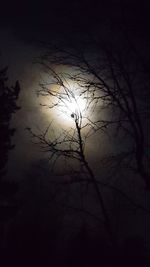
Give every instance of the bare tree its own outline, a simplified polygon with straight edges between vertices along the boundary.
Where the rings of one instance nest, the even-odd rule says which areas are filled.
[[[78,83],[76,83],[77,87],[73,88],[70,84],[73,78],[72,74],[64,73],[59,74],[48,64],[42,63],[53,77],[51,82],[49,84],[41,83],[37,94],[44,96],[50,96],[51,99],[48,107],[51,109],[57,109],[67,117],[70,117],[73,123],[72,127],[68,129],[62,129],[61,133],[51,139],[48,132],[52,129],[51,123],[45,131],[40,134],[35,134],[29,129],[31,134],[43,149],[50,153],[50,159],[52,163],[53,168],[60,158],[69,160],[73,160],[72,171],[69,167],[69,176],[71,176],[71,180],[67,181],[69,184],[74,183],[85,183],[87,184],[92,183],[98,198],[100,206],[104,219],[104,225],[107,233],[112,240],[112,231],[109,218],[107,212],[104,202],[103,197],[101,193],[95,176],[85,156],[85,152],[84,152],[86,140],[92,133],[95,129],[95,126],[90,119],[90,115],[89,111],[94,109],[96,104],[91,97],[93,93],[89,91],[85,92],[85,88],[79,87]],[[82,104],[82,108],[79,103],[82,99],[83,100]],[[66,184],[66,180],[63,180],[62,184]],[[101,218],[97,217],[97,219],[101,221]],[[87,214],[89,212],[84,210]]]
[[[106,161],[112,160],[116,162],[117,170],[120,163],[138,172],[145,181],[147,186],[149,185],[148,175],[145,170],[144,161],[144,132],[136,98],[139,93],[134,90],[139,82],[138,76],[140,68],[135,62],[132,62],[119,51],[113,50],[111,46],[103,47],[99,50],[99,42],[95,42],[94,47],[91,52],[81,49],[77,49],[73,47],[67,49],[63,49],[56,46],[48,46],[48,50],[45,55],[39,58],[37,62],[41,64],[48,75],[47,81],[40,84],[40,88],[37,93],[45,99],[49,100],[41,104],[47,107],[51,110],[56,110],[60,114],[65,115],[72,123],[67,127],[63,128],[59,131],[54,131],[52,123],[47,127],[45,131],[37,134],[30,129],[29,130],[36,143],[38,143],[44,151],[48,152],[51,163],[53,169],[57,169],[56,165],[60,159],[67,160],[67,162],[72,164],[68,171],[63,180],[53,181],[55,183],[64,184],[62,185],[80,183],[87,188],[89,184],[92,184],[100,206],[100,217],[84,208],[79,209],[69,206],[94,217],[104,224],[105,230],[112,242],[114,241],[114,235],[110,215],[103,195],[101,191],[101,187],[106,187],[120,194],[134,206],[144,209],[123,192],[111,184],[105,183],[100,179],[97,179],[87,160],[85,150],[87,139],[97,131],[103,131],[107,134],[114,132],[122,137],[127,136],[130,147],[124,151],[118,152],[110,157],[106,155]],[[105,109],[108,115],[103,117]],[[69,175],[70,179],[65,179]]]
[[[102,130],[109,134],[112,129],[116,131],[117,136],[121,135],[122,141],[124,137],[128,140],[128,148],[120,155],[123,163],[124,163],[142,177],[146,185],[147,190],[149,187],[149,174],[146,163],[146,147],[148,146],[143,126],[143,122],[146,123],[144,116],[150,111],[145,110],[146,105],[142,103],[142,98],[147,97],[148,89],[148,78],[138,57],[133,51],[128,44],[124,51],[122,47],[116,48],[114,44],[103,44],[103,46],[99,40],[92,39],[92,45],[89,40],[84,47],[75,48],[73,45],[67,49],[49,45],[45,55],[40,58],[40,63],[48,69],[56,79],[58,84],[62,86],[60,78],[56,77],[56,73],[51,68],[52,64],[56,66],[64,65],[72,68],[72,71],[67,74],[67,78],[76,84],[81,89],[80,96],[81,97],[88,99],[88,107],[97,108],[95,117],[91,119],[91,116],[87,117],[87,124],[90,129],[95,131]],[[108,113],[107,119],[102,114],[102,110]],[[46,89],[42,86],[40,93]],[[115,159],[117,161],[118,153]]]

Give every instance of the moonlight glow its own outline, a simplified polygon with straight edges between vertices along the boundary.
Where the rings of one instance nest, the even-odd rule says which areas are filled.
[[[83,96],[81,92],[81,88],[71,81],[66,80],[64,84],[66,86],[61,86],[53,85],[49,90],[50,93],[48,98],[46,94],[45,100],[43,104],[48,107],[46,114],[53,117],[51,118],[54,119],[57,123],[62,125],[66,127],[74,127],[75,120],[78,119],[80,123],[84,116],[87,116],[87,108],[86,110],[87,101]]]
[[[72,120],[73,122],[76,118],[81,119],[81,118],[84,114],[85,110],[85,101],[81,97],[74,94],[69,99],[68,97],[62,101],[65,103],[59,108],[61,109],[57,111],[62,119],[66,122],[71,123]]]

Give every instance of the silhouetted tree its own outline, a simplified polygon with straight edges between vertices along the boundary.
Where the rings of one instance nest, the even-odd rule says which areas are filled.
[[[71,208],[79,213],[84,212],[87,216],[91,216],[103,224],[106,232],[112,242],[115,242],[114,231],[109,210],[107,204],[106,195],[102,193],[101,188],[105,187],[120,195],[132,204],[141,208],[126,194],[114,186],[97,178],[90,166],[85,154],[86,142],[89,137],[98,131],[113,134],[114,129],[123,139],[126,134],[129,145],[125,151],[117,152],[115,150],[116,155],[106,155],[106,161],[113,161],[117,162],[116,169],[120,163],[129,168],[135,168],[135,160],[136,162],[136,169],[144,179],[148,186],[148,175],[144,176],[144,167],[143,163],[144,151],[144,145],[143,141],[144,135],[141,119],[136,100],[136,93],[132,87],[132,83],[134,79],[137,86],[138,80],[137,74],[140,68],[122,54],[120,50],[116,51],[116,49],[111,46],[102,47],[99,43],[94,43],[94,47],[89,50],[84,49],[80,47],[77,49],[73,47],[66,49],[50,46],[48,52],[37,60],[43,67],[45,72],[49,75],[46,81],[40,84],[38,95],[46,99],[46,103],[40,104],[56,111],[61,120],[61,114],[65,115],[71,122],[72,127],[55,130],[51,122],[44,132],[34,133],[29,127],[28,129],[34,139],[46,153],[49,153],[49,157],[51,164],[53,170],[57,170],[57,165],[60,161],[68,165],[68,171],[64,175],[64,180],[60,179],[52,181],[53,183],[66,185],[81,184],[83,189],[81,195],[82,203],[80,207],[74,207],[67,203],[65,207]],[[87,199],[87,195],[90,185],[94,188],[95,195],[100,206],[99,208],[100,216],[86,209],[85,201],[83,199]],[[104,109],[108,116],[102,117]],[[143,173],[139,166],[143,169]],[[70,168],[69,164],[72,164]]]
[[[149,113],[148,105],[142,100],[148,98],[148,92],[149,76],[143,65],[141,59],[133,49],[127,39],[114,41],[102,40],[100,36],[89,37],[77,46],[71,42],[66,49],[66,46],[49,45],[45,46],[47,49],[46,54],[39,59],[39,62],[43,64],[47,70],[51,71],[52,66],[65,66],[72,69],[68,71],[68,78],[77,84],[79,88],[82,88],[80,96],[82,97],[87,96],[91,99],[90,105],[93,104],[97,109],[97,114],[96,119],[87,118],[89,126],[95,131],[105,131],[105,133],[110,134],[115,131],[117,136],[127,140],[126,149],[122,148],[122,152],[111,155],[110,159],[118,162],[118,156],[119,158],[119,164],[123,164],[141,176],[145,183],[148,189],[150,177],[146,162],[146,154],[147,146],[149,145],[146,139],[143,124],[147,123],[146,118]],[[103,115],[104,110],[108,113],[107,119]],[[67,72],[67,71],[62,71],[62,76]],[[56,81],[60,86],[60,79]],[[51,84],[47,84],[49,89]],[[52,75],[56,77],[53,71]],[[45,94],[45,86],[43,91]],[[108,160],[108,155],[105,156]]]
[[[110,239],[112,239],[112,231],[109,218],[107,212],[101,192],[98,183],[94,174],[85,156],[85,142],[88,137],[93,129],[89,121],[90,114],[86,113],[96,104],[91,101],[92,97],[91,92],[86,97],[84,110],[81,109],[79,102],[84,96],[80,89],[76,88],[73,90],[69,83],[70,76],[60,75],[53,69],[47,65],[46,66],[53,76],[52,85],[58,87],[53,90],[48,88],[45,84],[41,84],[41,88],[37,93],[46,96],[50,96],[51,98],[49,106],[50,109],[57,108],[61,113],[65,113],[66,117],[72,121],[73,127],[68,129],[62,130],[62,132],[52,136],[52,141],[49,135],[52,129],[52,125],[50,124],[46,131],[39,134],[35,134],[29,127],[28,129],[34,139],[41,147],[41,148],[50,153],[50,158],[52,166],[58,163],[59,159],[70,161],[74,161],[72,167],[72,170],[69,169],[68,175],[73,177],[67,184],[74,183],[82,183],[87,185],[88,183],[93,185],[97,197],[99,201],[101,211],[104,217],[104,225],[106,232],[109,236]],[[76,170],[73,166],[76,162],[77,163]],[[97,216],[97,219],[101,221],[101,217]],[[83,209],[84,213],[86,211]],[[90,214],[93,216],[95,214]]]
[[[7,181],[6,182],[3,178],[5,177],[6,171],[6,165],[7,163],[9,150],[13,149],[15,147],[14,146],[11,139],[15,132],[14,128],[10,127],[10,124],[12,116],[19,108],[16,103],[19,94],[20,88],[18,80],[15,85],[10,87],[7,84],[8,79],[7,76],[7,68],[4,68],[0,70],[0,237],[2,241],[3,239],[4,231],[4,227],[3,227],[6,221],[7,221],[16,214],[17,208],[16,204],[11,200],[13,195],[16,193],[17,189],[17,185],[14,183]]]
[[[13,113],[15,113],[19,108],[16,103],[19,94],[20,88],[18,80],[15,85],[16,86],[8,87],[7,84],[7,79],[8,81],[7,74],[7,68],[3,68],[5,69],[0,70],[0,152],[1,150],[0,159],[0,177],[2,177],[5,173],[5,166],[7,162],[8,158],[8,153],[10,149],[14,148],[14,146],[12,143],[11,138],[14,134],[15,130],[14,128],[10,128],[10,121]]]

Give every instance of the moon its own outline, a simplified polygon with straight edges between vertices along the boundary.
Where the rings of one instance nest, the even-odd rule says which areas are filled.
[[[67,81],[67,86],[66,88],[62,87],[55,86],[55,85],[50,88],[52,95],[44,97],[44,99],[42,95],[42,102],[43,106],[42,108],[42,112],[44,112],[46,117],[49,122],[52,120],[59,125],[64,128],[71,128],[75,126],[75,120],[76,118],[83,119],[86,114],[87,117],[88,113],[87,115],[88,110],[86,109],[87,101],[83,96],[81,93],[81,88],[76,84],[71,81]]]

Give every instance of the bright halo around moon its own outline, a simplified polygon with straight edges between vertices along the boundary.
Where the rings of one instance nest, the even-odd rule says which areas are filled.
[[[41,96],[45,98],[41,100],[43,105],[47,109],[43,109],[43,111],[48,119],[50,119],[57,124],[64,128],[69,127],[74,128],[75,126],[75,122],[77,121],[80,126],[83,125],[83,119],[85,122],[85,118],[89,117],[89,97],[85,90],[85,88],[81,87],[75,82],[71,80],[67,79],[65,79],[65,80],[61,86],[55,83],[50,85],[50,88],[46,88],[46,93]]]
[[[83,117],[85,110],[85,102],[81,97],[74,94],[74,97],[70,97],[70,99],[68,99],[64,100],[64,106],[61,107],[59,111],[56,112],[60,113],[57,115],[66,123],[71,123],[75,121],[75,119],[79,119],[79,120]]]
[[[67,85],[66,87],[52,88],[52,96],[50,100],[53,107],[53,115],[56,119],[58,123],[64,126],[73,127],[75,123],[76,119],[77,119],[79,124],[85,115],[86,107],[86,100],[81,93],[80,87],[76,85],[71,82],[67,81]]]

